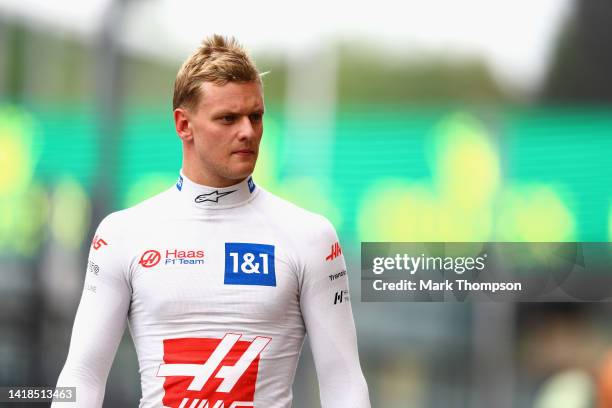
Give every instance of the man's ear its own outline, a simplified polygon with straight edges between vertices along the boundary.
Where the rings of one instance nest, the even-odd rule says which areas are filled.
[[[175,128],[177,133],[179,137],[182,141],[191,141],[193,138],[193,133],[189,118],[189,112],[185,109],[180,107],[175,109],[173,113],[174,115]]]

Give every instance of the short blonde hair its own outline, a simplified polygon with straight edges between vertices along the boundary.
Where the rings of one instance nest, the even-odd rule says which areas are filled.
[[[197,106],[201,96],[201,83],[206,82],[211,82],[217,85],[223,85],[229,82],[247,82],[256,81],[261,84],[261,78],[254,63],[236,39],[232,37],[228,38],[220,35],[214,34],[203,41],[201,46],[186,60],[178,71],[174,86],[173,103],[173,110],[180,107],[191,108]]]

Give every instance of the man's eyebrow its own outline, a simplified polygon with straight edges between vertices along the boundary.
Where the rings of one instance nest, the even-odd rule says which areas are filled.
[[[216,116],[221,115],[237,115],[241,113],[239,112],[234,110],[228,109],[224,109],[214,112],[215,117]]]
[[[244,113],[238,110],[228,109],[222,109],[213,113],[214,116],[235,115],[240,115]],[[248,114],[252,114],[254,113],[259,114],[263,114],[265,110],[265,108],[261,107],[263,108],[256,108],[251,111],[248,112]]]

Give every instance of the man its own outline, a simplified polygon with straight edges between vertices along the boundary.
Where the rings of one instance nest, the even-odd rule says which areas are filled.
[[[252,176],[263,131],[264,104],[261,78],[251,60],[237,42],[216,35],[208,39],[181,67],[175,83],[173,106],[176,131],[183,144],[183,166],[176,186],[131,208],[111,214],[102,221],[93,240],[82,298],[76,315],[68,356],[57,386],[77,386],[77,407],[101,407],[106,379],[127,319],[139,360],[142,390],[141,407],[206,408],[250,407],[269,408],[291,407],[293,378],[304,337],[308,333],[318,375],[322,407],[359,408],[370,407],[367,387],[359,364],[353,319],[349,299],[345,264],[334,228],[326,219],[296,207],[255,185]]]

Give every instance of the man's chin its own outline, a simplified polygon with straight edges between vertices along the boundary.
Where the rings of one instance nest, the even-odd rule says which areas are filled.
[[[231,178],[234,180],[238,181],[242,180],[247,177],[251,174],[253,173],[255,167],[253,163],[248,165],[246,163],[243,165],[238,166],[234,166],[231,170]]]

